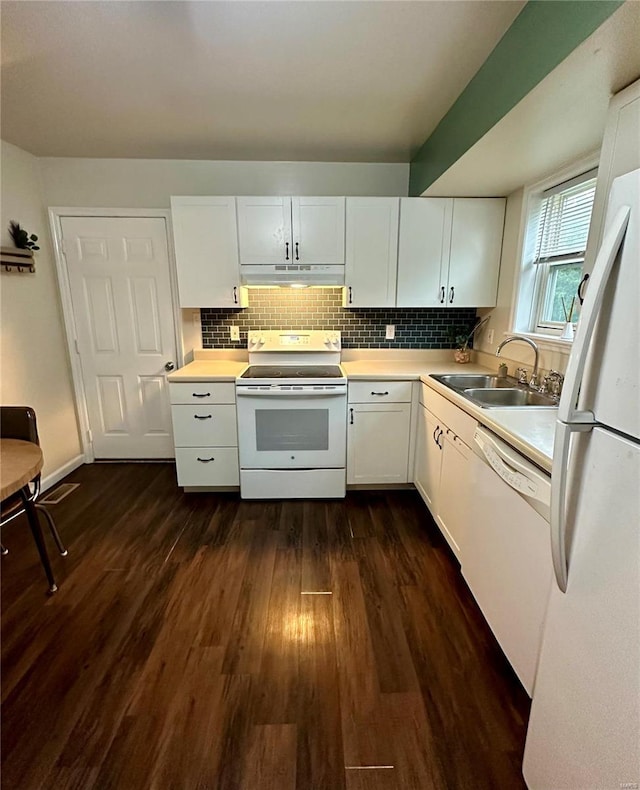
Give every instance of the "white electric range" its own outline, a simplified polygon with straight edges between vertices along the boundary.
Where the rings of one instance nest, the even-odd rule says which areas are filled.
[[[279,498],[336,498],[345,496],[346,474],[346,436],[347,378],[340,365],[341,333],[313,330],[285,331],[250,332],[248,337],[249,365],[236,380],[241,496],[246,499]]]

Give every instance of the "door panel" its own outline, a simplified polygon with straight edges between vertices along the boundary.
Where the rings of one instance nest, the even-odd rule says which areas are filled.
[[[447,296],[447,305],[455,307],[488,307],[496,304],[504,220],[505,204],[503,200],[492,198],[455,198],[453,202],[453,216]]]
[[[139,354],[160,354],[162,347],[157,294],[154,278],[133,278],[130,282],[131,312],[136,342],[136,349]]]
[[[174,456],[172,433],[164,364],[176,360],[176,352],[165,220],[159,218],[64,217],[61,222],[90,427],[96,458],[161,458]]]
[[[345,275],[348,295],[345,307],[395,307],[398,250],[399,198],[379,198],[375,197],[357,198],[348,197],[346,201],[346,270]]]
[[[397,307],[445,307],[453,206],[453,198],[401,198],[398,264]]]
[[[239,254],[241,264],[281,264],[292,261],[293,253],[291,235],[291,197],[265,196],[263,197],[237,197]]]
[[[345,264],[345,197],[292,197],[292,232],[294,247],[294,263],[298,260],[303,264]],[[296,259],[296,252],[300,254]]]

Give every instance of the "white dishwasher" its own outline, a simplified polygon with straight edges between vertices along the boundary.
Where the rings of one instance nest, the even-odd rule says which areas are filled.
[[[469,524],[462,561],[462,573],[502,649],[529,695],[532,696],[551,582],[552,568],[548,519],[550,498],[551,478],[499,438],[479,425],[474,436],[474,453],[471,460],[472,519]]]

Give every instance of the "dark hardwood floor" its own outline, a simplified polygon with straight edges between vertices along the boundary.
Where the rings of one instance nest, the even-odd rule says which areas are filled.
[[[436,790],[512,790],[524,787],[520,769],[529,703],[475,604],[448,549],[416,493],[356,492],[341,501],[242,502],[237,495],[183,494],[176,488],[173,466],[160,464],[97,464],[81,468],[67,479],[82,485],[52,510],[70,555],[61,559],[49,543],[60,590],[51,598],[25,523],[13,522],[2,531],[10,554],[2,558],[2,787],[6,790],[179,788],[229,790]]]

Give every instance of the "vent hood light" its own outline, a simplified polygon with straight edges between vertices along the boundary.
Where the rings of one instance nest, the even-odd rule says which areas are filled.
[[[294,283],[290,283],[288,287],[296,289],[302,289],[310,287],[308,286],[310,285],[303,283],[298,282]]]

